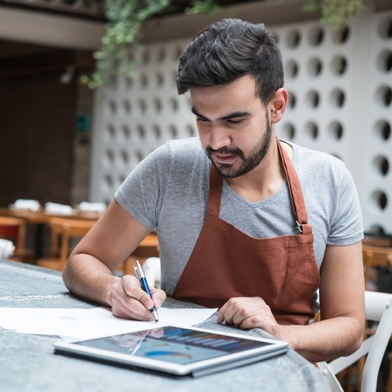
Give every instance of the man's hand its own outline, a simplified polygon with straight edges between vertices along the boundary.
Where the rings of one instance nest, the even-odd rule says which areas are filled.
[[[225,322],[230,325],[234,326],[238,326],[242,329],[249,329],[258,327],[271,334],[279,338],[279,326],[274,317],[269,306],[265,302],[261,297],[238,297],[229,299],[219,310],[217,322],[221,323]]]
[[[153,316],[150,310],[153,306],[158,310],[166,298],[166,293],[162,290],[150,287],[152,299],[149,296],[141,287],[139,282],[133,275],[126,275],[111,286],[112,310],[113,315],[117,317],[145,321],[153,320]]]

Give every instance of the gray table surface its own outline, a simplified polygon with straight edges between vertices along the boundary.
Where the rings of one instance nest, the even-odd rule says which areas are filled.
[[[94,391],[141,391],[145,392],[168,391],[206,392],[233,391],[269,391],[284,392],[329,391],[328,387],[324,384],[316,367],[291,349],[285,354],[250,365],[194,379],[190,377],[180,378],[172,378],[85,360],[54,354],[53,343],[59,337],[20,334],[13,331],[0,328],[0,392],[59,391],[75,392]],[[98,305],[85,302],[72,296],[64,286],[60,273],[20,263],[0,260],[0,307],[25,308],[87,308]],[[216,324],[216,314],[198,326],[218,330],[227,330],[227,326]],[[164,304],[169,307],[186,306],[169,298]],[[263,331],[258,328],[240,333],[263,336]]]

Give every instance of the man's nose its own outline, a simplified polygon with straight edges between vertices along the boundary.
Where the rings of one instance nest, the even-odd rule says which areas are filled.
[[[231,141],[230,137],[226,129],[222,126],[218,124],[211,124],[210,129],[209,145],[215,150],[217,150],[223,147],[226,147],[230,145]]]

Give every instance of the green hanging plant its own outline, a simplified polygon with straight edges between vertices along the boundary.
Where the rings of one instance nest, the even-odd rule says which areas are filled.
[[[160,16],[174,9],[178,1],[172,0],[106,0],[106,15],[107,21],[106,32],[103,38],[100,50],[94,53],[96,61],[96,71],[91,75],[82,77],[81,81],[91,88],[95,88],[103,86],[110,86],[118,76],[122,75],[128,78],[134,78],[138,75],[136,70],[142,61],[141,30],[145,22],[153,17]],[[303,8],[305,12],[320,10],[322,14],[321,22],[336,28],[346,25],[356,16],[365,9],[364,0],[307,0]],[[203,14],[209,14],[222,11],[219,0],[189,0],[189,7],[185,8],[183,12],[188,15]],[[278,5],[283,4],[286,0],[266,0],[273,4]]]
[[[303,11],[321,11],[321,17],[320,22],[326,25],[328,25],[335,29],[341,28],[347,25],[356,17],[365,10],[364,0],[307,0],[303,7]],[[279,5],[283,4],[287,0],[268,0],[271,4]]]
[[[103,86],[110,86],[116,80],[117,76],[122,75],[128,78],[135,78],[138,74],[136,70],[142,61],[141,30],[144,23],[153,17],[162,14],[169,9],[172,4],[170,0],[107,0],[107,8],[106,15],[107,21],[106,32],[103,38],[100,50],[94,53],[94,57],[96,60],[96,70],[91,76],[83,75],[81,81],[91,88],[95,88]],[[187,14],[214,13],[221,9],[214,0],[194,0],[190,2],[190,6],[183,11]]]

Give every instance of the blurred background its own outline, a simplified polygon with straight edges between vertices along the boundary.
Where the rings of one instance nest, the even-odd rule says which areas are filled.
[[[346,27],[337,29],[320,22],[321,10],[304,12],[302,0],[274,1],[217,1],[225,7],[215,14],[187,15],[184,11],[190,2],[177,0],[166,11],[146,21],[141,28],[142,62],[138,67],[138,76],[132,80],[119,75],[110,86],[92,89],[80,82],[80,76],[94,72],[97,63],[92,53],[99,50],[107,21],[105,3],[99,1],[55,0],[0,0],[0,185],[0,207],[6,207],[19,198],[73,205],[86,201],[109,203],[118,186],[139,161],[167,139],[194,136],[197,132],[187,96],[177,97],[175,82],[178,57],[193,35],[207,24],[223,17],[237,17],[253,22],[264,22],[277,34],[282,52],[290,101],[286,115],[277,128],[278,135],[296,143],[333,154],[344,161],[354,177],[361,201],[366,231],[392,233],[392,138],[391,133],[392,111],[392,2],[388,0],[370,0],[365,2],[365,8]]]

